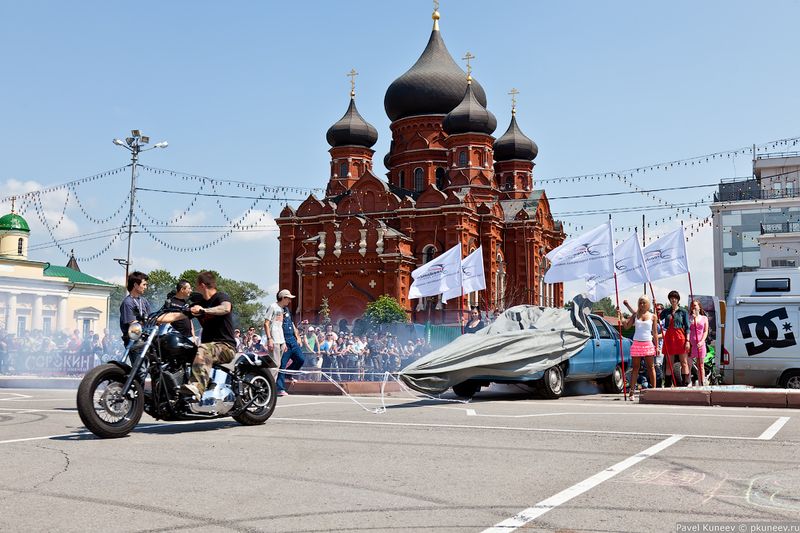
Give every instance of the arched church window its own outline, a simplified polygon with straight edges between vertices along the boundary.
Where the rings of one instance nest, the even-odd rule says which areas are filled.
[[[23,253],[23,238],[19,238],[18,241],[18,255],[22,255]]]
[[[446,173],[445,169],[441,167],[437,167],[435,172],[436,178],[436,185],[439,190],[443,190],[447,185],[446,180]]]
[[[433,245],[428,245],[423,248],[422,259],[424,264],[425,264],[433,260],[436,252],[436,247]]]
[[[459,152],[459,166],[462,167],[466,167],[467,165],[467,151],[463,150]]]
[[[346,177],[348,174],[349,167],[347,162],[341,162],[340,164],[339,177]]]
[[[398,180],[398,184],[401,189],[405,189],[406,188],[404,171],[402,169],[400,172],[399,170]]]
[[[498,309],[503,310],[505,306],[506,278],[505,267],[502,254],[498,253],[496,256],[497,268],[495,279],[496,288],[495,303],[495,307]]]
[[[414,170],[414,187],[416,191],[420,191],[424,189],[424,172],[422,168],[419,167]]]

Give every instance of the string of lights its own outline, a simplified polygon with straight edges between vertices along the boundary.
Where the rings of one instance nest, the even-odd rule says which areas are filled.
[[[100,225],[105,224],[110,222],[122,213],[123,209],[128,205],[130,198],[130,194],[129,192],[120,204],[111,214],[106,217],[94,217],[84,205],[77,193],[76,186],[72,185],[70,190],[72,191],[78,208],[86,219],[94,224]]]
[[[663,162],[622,170],[580,175],[549,178],[536,180],[540,183],[553,183],[591,181],[598,181],[613,178],[617,174],[634,174],[645,173],[660,170],[668,170],[680,167],[689,167],[715,161],[716,159],[729,158],[750,153],[756,156],[760,152],[764,153],[768,150],[773,150],[780,147],[787,148],[797,146],[800,141],[800,137],[793,137],[771,141],[755,146],[755,150],[751,147],[738,148],[682,159]]]
[[[152,172],[156,174],[164,174],[191,180],[207,182],[218,184],[228,184],[243,188],[254,188],[253,192],[258,188],[266,189],[274,193],[285,192],[290,192],[298,194],[325,192],[323,188],[311,188],[291,186],[272,186],[259,183],[227,179],[215,178],[168,169],[159,168],[147,165],[139,164],[138,168],[144,169]]]
[[[93,182],[109,176],[116,175],[130,167],[130,164],[121,167],[105,171],[86,177],[73,180],[63,183],[31,191],[14,194],[0,198],[0,203],[7,203],[14,199],[19,201],[33,198],[34,196],[41,195],[64,190],[73,185],[78,185]]]

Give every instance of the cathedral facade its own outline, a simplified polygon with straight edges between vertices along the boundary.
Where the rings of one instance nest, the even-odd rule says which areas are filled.
[[[463,257],[482,245],[486,290],[466,295],[463,305],[471,304],[487,311],[523,304],[563,306],[563,286],[544,284],[545,254],[562,243],[565,237],[562,225],[553,219],[545,192],[534,188],[533,169],[539,147],[520,130],[513,104],[510,124],[502,137],[492,137],[498,121],[487,108],[486,94],[479,83],[457,65],[446,48],[438,27],[439,12],[434,12],[434,27],[425,49],[415,64],[388,87],[383,104],[391,122],[391,147],[384,159],[386,181],[373,174],[373,147],[379,133],[358,113],[353,90],[346,114],[326,132],[331,154],[330,176],[324,197],[310,196],[295,209],[286,205],[278,219],[280,246],[279,285],[298,295],[296,312],[301,317],[315,323],[324,300],[328,303],[332,318],[352,320],[362,315],[368,303],[385,294],[396,298],[414,322],[452,323],[457,320],[460,304],[457,299],[444,303],[437,297],[408,300],[413,270],[460,243]]]

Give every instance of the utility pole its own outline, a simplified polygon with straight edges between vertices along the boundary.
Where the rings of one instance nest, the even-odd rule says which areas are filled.
[[[169,144],[165,141],[159,142],[149,148],[143,148],[143,146],[149,144],[149,137],[141,135],[140,130],[132,130],[131,135],[123,141],[119,139],[113,139],[113,144],[125,148],[131,152],[131,179],[130,202],[128,221],[128,228],[127,255],[124,261],[125,271],[125,283],[127,283],[131,261],[132,225],[134,213],[136,184],[138,157],[140,152],[146,151],[157,148],[166,148]],[[117,259],[115,260],[123,265],[123,260]]]

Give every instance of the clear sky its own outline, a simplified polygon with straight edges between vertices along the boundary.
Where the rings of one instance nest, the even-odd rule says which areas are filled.
[[[204,176],[278,186],[324,187],[330,170],[325,132],[347,109],[350,68],[357,68],[357,103],[361,114],[379,130],[374,166],[381,177],[390,136],[382,99],[388,85],[411,66],[424,48],[431,29],[432,2],[425,0],[381,1],[231,2],[14,2],[0,1],[0,173],[1,197],[36,187],[61,183],[125,165],[129,154],[110,142],[135,128],[171,146],[141,155],[142,163]],[[800,1],[702,1],[638,2],[441,0],[442,36],[455,59],[472,51],[474,75],[486,89],[490,109],[498,116],[498,137],[510,121],[509,89],[519,88],[518,119],[522,130],[539,144],[535,179],[543,179],[620,170],[800,136],[800,75],[796,25],[800,17]],[[268,227],[280,203],[259,202],[247,219],[267,230],[236,235],[207,251],[175,254],[141,233],[133,240],[133,265],[144,270],[214,267],[227,276],[256,282],[274,292],[278,266],[276,233]],[[242,215],[253,201],[225,199],[199,201],[182,217],[191,197],[141,191],[137,197],[152,218],[177,219],[172,225],[225,226]],[[632,189],[614,178],[573,182],[542,182],[556,214],[593,209],[656,206],[655,200],[638,194],[584,199],[562,197]],[[642,188],[705,184],[751,173],[750,153],[685,167],[629,175]],[[125,210],[105,224],[90,223],[74,200],[63,191],[43,197],[43,213],[58,239],[85,235],[123,224]],[[131,182],[123,172],[77,188],[78,197],[92,218],[106,218],[124,203]],[[705,226],[691,239],[690,258],[699,292],[713,292],[710,227]],[[32,205],[24,214],[33,227],[31,258],[66,265],[67,257],[53,245]],[[99,258],[80,262],[83,271],[120,282],[123,271],[112,259],[125,256],[125,241],[119,240]],[[142,172],[141,187],[196,191],[200,184],[173,176]],[[156,234],[180,247],[211,242],[219,233]],[[109,243],[108,237],[61,245],[81,258],[91,256]],[[646,211],[653,235],[675,225],[676,210]],[[593,227],[608,217],[602,214],[563,217],[571,232]],[[707,188],[661,194],[669,202],[698,202],[714,190]],[[614,214],[615,226],[625,228],[641,223],[641,212]],[[242,187],[222,186],[216,192],[244,195]],[[667,280],[658,287],[674,286],[686,292],[684,280]],[[701,219],[709,214],[707,207],[690,210]]]

